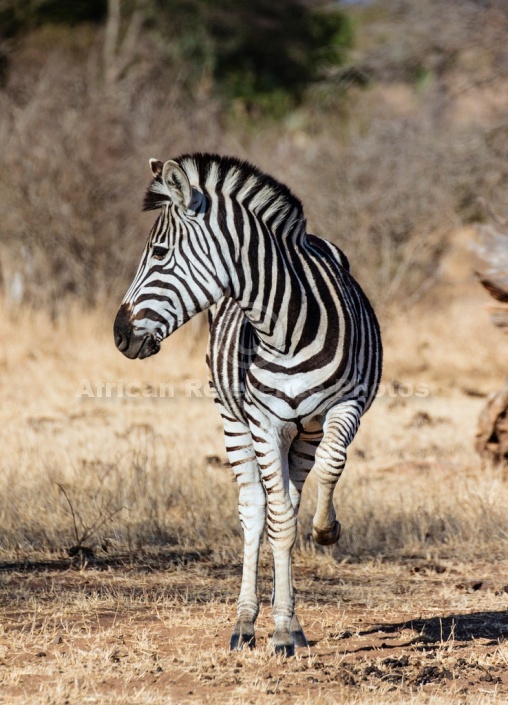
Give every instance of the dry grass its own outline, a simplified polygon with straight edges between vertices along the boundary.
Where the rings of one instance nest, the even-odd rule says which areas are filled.
[[[218,542],[235,557],[242,543],[236,512],[236,489],[226,463],[219,416],[207,394],[204,341],[198,327],[185,329],[166,342],[160,355],[145,361],[128,361],[113,347],[111,320],[98,313],[71,312],[67,320],[51,325],[44,314],[21,310],[13,316],[2,310],[2,329],[8,342],[0,356],[1,421],[7,442],[3,446],[0,503],[1,549],[22,555],[34,551],[61,551],[68,545],[111,546],[112,550],[133,551],[169,543],[184,547],[215,548]],[[449,304],[439,311],[435,302],[384,322],[386,353],[383,393],[369,412],[351,449],[347,473],[336,492],[345,530],[338,555],[351,557],[437,552],[481,555],[506,538],[508,526],[504,511],[507,496],[501,468],[481,468],[472,446],[477,416],[484,402],[480,396],[499,386],[504,375],[504,341],[481,308],[485,295],[470,279],[464,249],[467,233],[461,233],[447,262],[439,296]],[[301,549],[317,550],[308,539],[315,492],[311,481],[303,497]]]
[[[433,302],[385,322],[385,393],[369,412],[351,449],[348,467],[336,494],[344,534],[337,549],[318,549],[308,537],[315,495],[312,478],[304,494],[295,570],[300,614],[312,643],[311,650],[284,664],[270,654],[270,563],[268,546],[263,549],[261,577],[263,604],[256,652],[231,655],[226,650],[240,577],[241,533],[236,514],[236,489],[225,462],[220,419],[210,399],[189,396],[189,389],[205,390],[204,341],[192,328],[176,334],[157,357],[141,362],[125,360],[114,348],[109,317],[76,311],[55,325],[43,313],[0,313],[4,339],[10,341],[0,355],[0,422],[3,432],[0,489],[0,702],[66,703],[89,702],[119,703],[214,702],[253,703],[288,702],[305,703],[502,703],[508,696],[506,677],[508,488],[501,468],[482,468],[472,448],[476,419],[485,399],[477,396],[497,387],[504,376],[505,342],[482,309],[485,294],[470,284],[461,233],[446,268],[440,293],[447,306],[440,309]],[[129,384],[136,397],[78,398],[84,380]],[[142,397],[162,383],[174,385],[174,398]],[[428,396],[404,396],[410,388],[429,391]]]
[[[438,571],[428,563],[337,565],[331,560],[305,558],[296,561],[300,602],[299,614],[311,639],[311,649],[286,662],[274,657],[269,648],[270,611],[265,600],[258,624],[258,647],[253,651],[231,654],[224,648],[232,625],[232,601],[238,578],[227,563],[200,560],[183,567],[167,563],[165,571],[153,571],[140,564],[121,570],[97,570],[29,573],[13,572],[4,579],[0,594],[4,603],[0,639],[0,681],[2,702],[66,703],[91,702],[152,704],[165,702],[228,703],[382,703],[500,703],[506,701],[506,638],[508,596],[500,592],[503,565],[497,569],[490,589],[474,592],[466,587],[478,576],[467,564],[441,562]],[[492,567],[484,563],[474,569],[490,571]]]

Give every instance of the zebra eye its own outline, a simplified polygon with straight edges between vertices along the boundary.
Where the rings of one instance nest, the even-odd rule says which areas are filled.
[[[152,252],[153,256],[157,259],[162,259],[167,255],[168,251],[169,251],[167,247],[159,246],[154,246]]]

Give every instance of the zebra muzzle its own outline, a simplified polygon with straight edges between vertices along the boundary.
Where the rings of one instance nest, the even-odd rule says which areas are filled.
[[[160,341],[154,337],[151,333],[144,332],[140,334],[137,333],[132,323],[130,313],[130,307],[126,304],[122,304],[115,319],[114,326],[114,338],[116,347],[127,357],[131,359],[139,358],[142,359],[157,353],[160,349]]]

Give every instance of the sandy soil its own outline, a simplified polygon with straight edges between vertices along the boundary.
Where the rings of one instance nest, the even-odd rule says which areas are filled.
[[[508,701],[508,584],[506,563],[465,565],[455,561],[412,560],[337,564],[328,557],[297,556],[296,565],[299,614],[311,645],[291,660],[274,657],[270,650],[271,612],[265,600],[258,623],[257,648],[232,654],[226,649],[234,617],[234,603],[241,566],[224,563],[216,556],[195,554],[142,555],[132,564],[100,558],[85,569],[52,562],[1,566],[0,702],[69,703],[92,702],[179,703],[238,702],[317,703],[348,702],[399,702],[502,703]],[[265,596],[269,591],[269,569],[265,560],[262,572],[262,586]]]

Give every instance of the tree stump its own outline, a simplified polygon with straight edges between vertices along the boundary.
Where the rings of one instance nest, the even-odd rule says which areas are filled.
[[[502,389],[492,393],[488,396],[486,405],[482,411],[479,417],[475,443],[475,449],[482,458],[497,463],[503,462],[508,463],[508,380]]]
[[[482,272],[476,272],[479,281],[497,303],[488,306],[492,322],[504,332],[508,332],[508,219],[502,218],[490,211],[491,219],[495,222],[478,227],[479,244],[473,247],[482,262]],[[508,463],[508,379],[503,388],[489,395],[486,404],[479,417],[475,443],[475,448],[482,458],[497,463]]]

